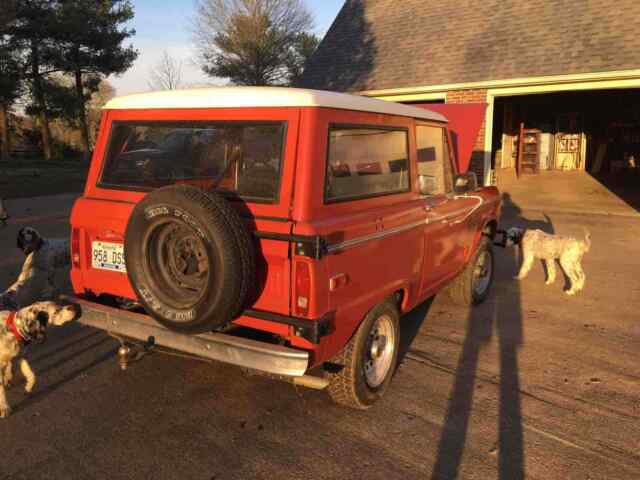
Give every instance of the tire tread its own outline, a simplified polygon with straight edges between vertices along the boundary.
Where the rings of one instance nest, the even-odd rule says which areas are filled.
[[[398,321],[399,315],[396,304],[390,300],[386,300],[375,307],[369,312],[352,337],[342,350],[333,358],[332,363],[343,367],[337,372],[329,372],[328,377],[330,381],[327,391],[331,399],[338,404],[352,409],[363,410],[368,409],[374,404],[365,402],[358,393],[357,386],[360,373],[358,369],[359,347],[370,332],[364,326],[369,324],[370,317],[376,314],[377,310],[382,307],[392,310]],[[397,364],[397,356],[387,374],[391,377],[395,371]],[[378,396],[379,398],[391,379],[387,378]],[[399,337],[399,329],[396,333]],[[398,352],[396,347],[396,357]]]

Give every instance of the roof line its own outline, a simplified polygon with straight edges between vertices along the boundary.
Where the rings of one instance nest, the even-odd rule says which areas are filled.
[[[388,97],[426,93],[436,93],[457,90],[486,89],[519,86],[528,86],[569,83],[586,82],[597,80],[603,81],[610,80],[633,79],[640,78],[640,69],[635,69],[631,70],[625,70],[579,74],[575,74],[548,76],[529,77],[461,83],[442,84],[388,89],[369,90],[357,92],[360,95],[372,97]]]
[[[331,108],[384,114],[442,122],[447,122],[446,118],[439,113],[426,109],[381,100],[359,95],[318,90],[278,87],[245,87],[229,86],[143,93],[113,98],[102,109],[203,109],[228,108],[273,108],[290,107],[297,108],[308,107]]]

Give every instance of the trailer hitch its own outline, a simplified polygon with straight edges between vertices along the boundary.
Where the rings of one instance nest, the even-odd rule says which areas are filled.
[[[108,331],[106,333],[120,343],[117,353],[117,361],[120,368],[123,371],[127,370],[130,364],[137,362],[141,360],[148,355],[155,353],[201,361],[207,363],[212,363],[212,360],[196,355],[186,354],[158,347],[154,336],[150,336],[144,342],[127,339]]]
[[[109,335],[116,339],[121,343],[117,353],[117,358],[118,364],[121,370],[127,370],[129,364],[139,361],[145,356],[153,352],[156,346],[155,337],[149,336],[145,343],[141,343],[129,342],[118,336],[111,333]]]

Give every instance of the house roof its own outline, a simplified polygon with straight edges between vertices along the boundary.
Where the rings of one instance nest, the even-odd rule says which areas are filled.
[[[322,107],[380,113],[445,122],[446,118],[440,114],[432,111],[360,96],[317,90],[277,87],[215,87],[153,92],[123,96],[112,99],[105,105],[103,109],[135,109],[220,108],[291,107]]]
[[[347,0],[306,69],[301,83],[303,87],[345,91],[359,91],[559,75],[614,71],[640,68],[640,34],[634,19],[640,18],[640,2],[636,0],[573,0],[468,0],[457,2],[445,0]]]

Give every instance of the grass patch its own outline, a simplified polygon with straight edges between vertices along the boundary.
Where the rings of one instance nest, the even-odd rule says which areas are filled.
[[[90,163],[75,159],[47,161],[41,158],[29,159],[16,158],[9,161],[0,161],[0,198],[21,198],[68,193],[79,193],[83,191]]]

